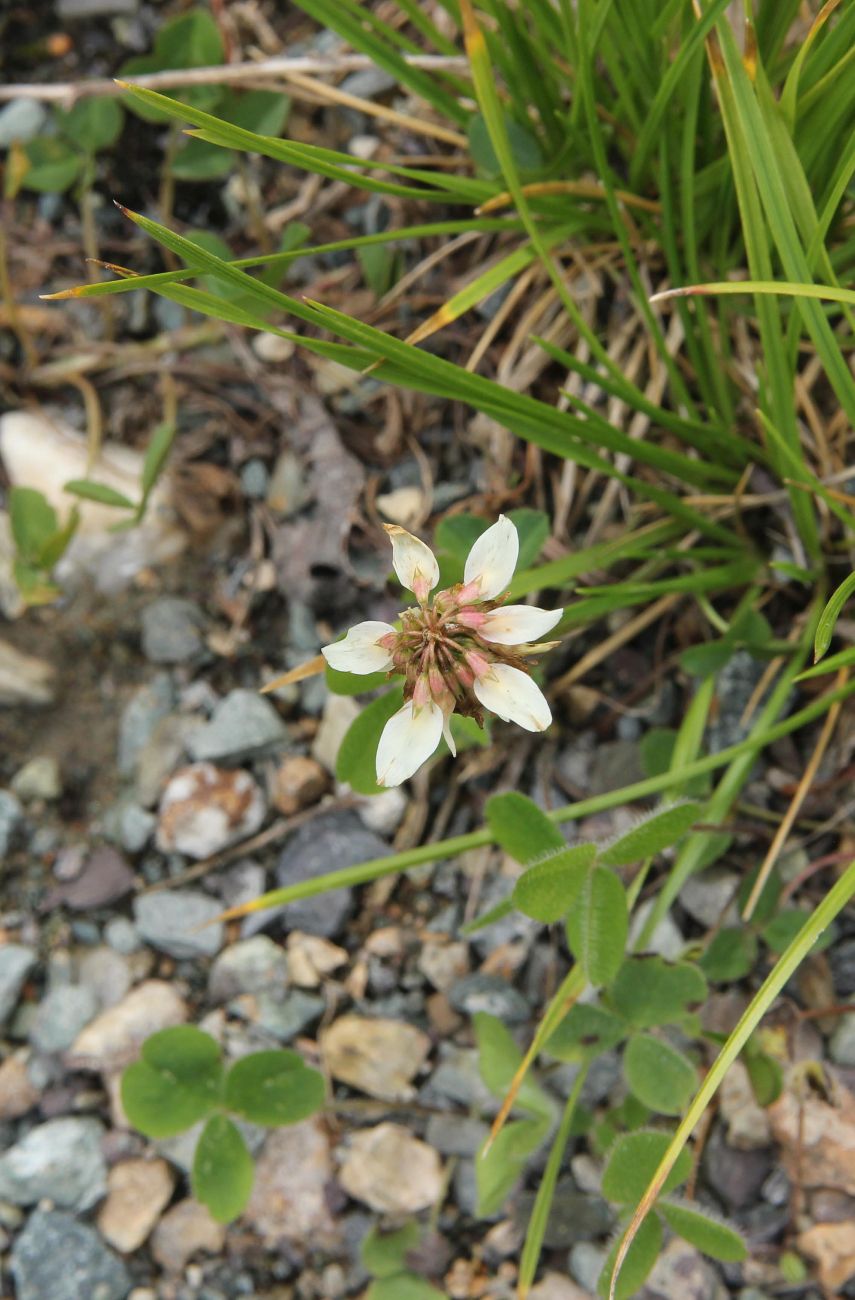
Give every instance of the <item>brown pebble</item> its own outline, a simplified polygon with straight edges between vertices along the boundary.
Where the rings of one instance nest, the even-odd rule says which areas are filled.
[[[331,778],[318,761],[308,756],[294,754],[286,756],[273,774],[271,782],[271,798],[276,808],[287,817],[316,803],[329,788]]]

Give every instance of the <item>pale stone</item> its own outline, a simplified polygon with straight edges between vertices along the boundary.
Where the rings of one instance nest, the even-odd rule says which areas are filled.
[[[107,1242],[120,1252],[127,1254],[141,1246],[159,1220],[161,1212],[170,1200],[174,1185],[171,1171],[165,1159],[139,1159],[122,1160],[109,1171],[107,1182],[107,1197],[98,1214],[97,1224],[100,1232]]]
[[[264,1245],[270,1249],[291,1244],[316,1250],[334,1248],[339,1236],[339,1231],[330,1211],[327,1192],[333,1173],[328,1137],[320,1120],[312,1119],[270,1132],[258,1157],[252,1194],[242,1220],[260,1236]]]
[[[352,1197],[366,1204],[375,1211],[392,1214],[411,1214],[433,1206],[442,1194],[444,1182],[441,1160],[436,1151],[400,1125],[388,1122],[354,1134],[339,1174],[340,1183]]]
[[[292,931],[287,938],[288,968],[290,982],[300,988],[317,988],[324,978],[348,962],[348,955],[346,950],[324,938],[299,931]]]
[[[111,1073],[134,1061],[144,1040],[158,1030],[182,1023],[187,1019],[187,1006],[171,984],[157,980],[148,980],[134,989],[119,1003],[103,1012],[78,1035],[66,1056],[66,1064],[73,1069],[86,1069]]]
[[[771,1125],[766,1111],[756,1100],[747,1070],[742,1060],[737,1060],[729,1069],[722,1082],[720,1093],[721,1113],[727,1125],[727,1139],[730,1146],[742,1150],[764,1149],[772,1143]]]
[[[156,844],[161,853],[178,852],[198,860],[210,856],[258,831],[263,821],[266,809],[265,800],[260,788],[249,773],[240,769],[223,769],[206,762],[199,762],[180,769],[168,782],[160,802]]]
[[[320,1042],[325,1065],[334,1078],[374,1097],[389,1101],[410,1100],[416,1092],[410,1083],[422,1066],[430,1050],[430,1039],[422,1031],[405,1022],[379,1018],[370,1019],[351,1014],[340,1017],[321,1035]]]
[[[225,1238],[225,1228],[214,1220],[207,1208],[194,1200],[186,1199],[169,1209],[154,1229],[151,1240],[151,1252],[156,1261],[166,1272],[174,1274],[182,1272],[189,1260],[199,1252],[214,1256],[221,1252]]]

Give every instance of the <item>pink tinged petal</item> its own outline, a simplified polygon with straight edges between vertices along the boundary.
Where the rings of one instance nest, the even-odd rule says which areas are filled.
[[[380,644],[382,638],[396,635],[395,629],[388,624],[378,621],[365,621],[351,628],[344,639],[322,648],[322,653],[330,667],[339,671],[357,674],[367,674],[390,669],[393,665],[392,655],[389,649]]]
[[[439,566],[430,548],[422,541],[399,526],[386,524],[384,528],[389,536],[393,547],[393,568],[402,585],[414,593],[421,604],[439,581]]]
[[[551,630],[559,621],[563,613],[562,609],[550,611],[527,605],[509,605],[487,613],[479,634],[484,640],[504,645],[522,645],[537,640]]]
[[[399,785],[413,775],[418,769],[436,750],[443,732],[443,713],[439,707],[430,702],[418,710],[411,700],[391,717],[385,726],[380,738],[376,758],[377,783],[382,786],[390,787]]]
[[[487,675],[476,680],[473,688],[475,696],[483,706],[504,720],[513,722],[529,731],[542,731],[548,727],[552,719],[550,708],[540,689],[528,675],[520,669],[504,664],[494,664]]]
[[[444,713],[443,720],[443,735],[450,753],[454,758],[457,754],[456,745],[450,725],[451,717],[451,713]]]
[[[517,562],[519,551],[519,537],[515,526],[506,516],[499,516],[498,520],[478,538],[469,552],[464,569],[464,584],[468,587],[470,583],[478,582],[479,588],[479,599],[492,600],[505,592],[510,584]]]

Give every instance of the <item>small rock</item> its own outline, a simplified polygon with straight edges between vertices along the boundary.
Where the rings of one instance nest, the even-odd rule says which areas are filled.
[[[378,495],[375,500],[377,508],[383,516],[394,524],[398,524],[407,529],[411,529],[423,521],[430,509],[426,513],[424,489],[416,486],[403,486]]]
[[[693,1246],[676,1236],[666,1246],[659,1256],[645,1284],[638,1292],[638,1300],[726,1300],[728,1294],[712,1264],[708,1261]]]
[[[594,751],[590,767],[589,788],[591,795],[599,795],[623,788],[643,779],[645,774],[642,768],[640,746],[636,741],[618,739],[599,744]]]
[[[65,1051],[83,1029],[95,1016],[98,1010],[96,998],[90,989],[82,986],[61,985],[50,990],[39,1005],[30,1028],[29,1037],[33,1047],[40,1052],[49,1055]]]
[[[207,894],[189,890],[168,890],[138,896],[134,901],[134,919],[137,929],[144,940],[157,950],[177,959],[212,956],[219,952],[223,942],[223,925],[216,919],[222,910],[218,902]]]
[[[328,1194],[333,1172],[328,1138],[322,1124],[316,1118],[270,1132],[257,1161],[252,1194],[242,1220],[260,1236],[265,1247],[271,1250],[291,1245],[313,1251],[332,1248],[339,1238],[340,1230],[331,1213]]]
[[[122,806],[118,819],[118,835],[122,848],[129,853],[139,853],[146,847],[155,831],[157,820],[154,815],[137,803],[132,802]]]
[[[735,873],[722,868],[713,867],[689,877],[679,894],[679,902],[692,918],[706,928],[721,924],[731,925],[738,923],[738,912],[735,901],[740,879]]]
[[[482,1121],[472,1116],[450,1114],[433,1114],[428,1121],[426,1132],[427,1143],[444,1156],[467,1157],[474,1157],[489,1131],[488,1126]]]
[[[214,1220],[205,1206],[193,1200],[187,1199],[170,1208],[154,1229],[151,1239],[151,1251],[155,1260],[167,1273],[176,1274],[181,1273],[190,1259],[200,1252],[217,1256],[222,1250],[225,1238],[225,1228]]]
[[[11,848],[14,837],[21,823],[23,815],[21,805],[15,795],[9,791],[0,788],[0,863],[2,863]]]
[[[118,952],[111,947],[100,945],[81,956],[79,966],[79,983],[93,994],[98,1011],[117,1005],[122,1000],[132,987],[133,979],[131,964]]]
[[[360,712],[359,706],[350,696],[330,694],[326,700],[320,724],[312,746],[312,755],[330,774],[335,775],[338,753],[344,737]]]
[[[0,111],[0,149],[7,150],[13,143],[26,144],[39,134],[47,116],[47,111],[43,104],[28,97],[10,100]]]
[[[131,697],[122,711],[119,724],[118,765],[120,776],[131,776],[135,772],[139,756],[158,724],[170,714],[175,704],[175,693],[171,678],[167,673],[159,673],[148,683],[138,689]]]
[[[765,1149],[739,1150],[726,1144],[721,1128],[715,1128],[704,1152],[703,1166],[706,1178],[710,1186],[723,1201],[729,1210],[736,1210],[750,1205],[758,1198],[761,1188],[773,1166],[773,1149],[769,1147]]]
[[[79,1211],[87,1209],[101,1199],[106,1189],[106,1168],[101,1146],[104,1129],[99,1121],[89,1118],[68,1117],[51,1120],[32,1129],[0,1158],[0,1197],[18,1205],[29,1205],[47,1197],[60,1207]]]
[[[66,1057],[69,1068],[113,1073],[136,1060],[142,1042],[154,1032],[186,1021],[188,1013],[187,1005],[170,983],[158,980],[148,980],[134,989],[117,1005],[103,1012],[79,1034]]]
[[[263,500],[267,493],[269,482],[269,473],[263,460],[255,457],[248,460],[241,466],[240,475],[241,485],[246,496],[258,500]],[[268,338],[279,341],[277,336],[261,334],[254,337],[252,344],[254,352],[259,355],[259,345],[262,339]],[[293,352],[293,345],[289,340],[280,340],[285,344],[289,344]]]
[[[226,762],[236,763],[269,752],[272,748],[284,746],[288,739],[287,729],[272,703],[255,691],[236,688],[217,703],[209,722],[194,732],[187,745],[190,757],[197,761]]]
[[[529,1291],[529,1300],[590,1300],[591,1293],[583,1290],[574,1282],[566,1276],[553,1272],[549,1272]]]
[[[0,1120],[9,1120],[19,1118],[33,1108],[39,1100],[41,1093],[31,1079],[27,1062],[28,1058],[27,1053],[17,1053],[7,1057],[0,1065]]]
[[[273,994],[282,993],[286,987],[288,972],[288,962],[283,948],[266,936],[258,935],[234,944],[223,951],[215,961],[209,974],[208,985],[209,996],[214,1003],[224,1002],[242,994],[267,993]]]
[[[400,824],[409,805],[409,799],[400,787],[393,787],[373,796],[368,796],[358,801],[356,812],[361,822],[370,830],[382,836],[392,836]]]
[[[318,1020],[326,1010],[326,1002],[322,997],[314,996],[297,989],[283,998],[264,993],[255,996],[246,995],[230,1003],[229,1010],[245,1016],[257,1029],[283,1043],[290,1042],[313,1022]]]
[[[141,945],[140,937],[136,928],[130,920],[124,917],[113,917],[107,923],[104,930],[104,936],[110,947],[123,956],[129,956],[138,951]]]
[[[471,1017],[479,1012],[485,1012],[507,1023],[523,1023],[531,1017],[531,1010],[526,1000],[519,991],[500,976],[476,972],[457,981],[449,992],[449,999],[453,1008]]]
[[[224,770],[203,761],[181,769],[170,779],[161,799],[156,842],[161,853],[178,852],[197,859],[208,857],[235,843],[252,835],[261,827],[265,813],[265,801],[261,790],[250,774],[241,770]]]
[[[442,1193],[444,1181],[441,1161],[436,1151],[400,1125],[385,1121],[373,1128],[359,1131],[352,1136],[349,1149],[339,1172],[339,1180],[349,1195],[381,1213],[398,1214],[411,1214],[435,1205]]]
[[[15,1280],[17,1300],[87,1300],[124,1300],[130,1288],[131,1282],[124,1265],[103,1243],[95,1231],[66,1213],[39,1210],[30,1215],[25,1228],[16,1238],[11,1254],[11,1271]]]
[[[136,13],[139,6],[139,0],[58,0],[57,9],[58,17],[64,21],[70,21],[105,17],[119,15],[132,15]]]
[[[463,942],[425,942],[418,957],[418,968],[438,991],[447,992],[467,974],[469,969],[468,945]]]
[[[264,892],[266,887],[266,870],[261,864],[250,859],[245,859],[236,863],[221,874],[217,882],[218,892],[225,908],[232,908],[254,900]]]
[[[199,654],[203,647],[202,630],[204,619],[198,607],[187,600],[167,596],[156,599],[142,611],[142,650],[149,662],[160,664],[173,664],[185,662]]]
[[[174,1184],[172,1174],[166,1160],[138,1158],[121,1161],[110,1169],[107,1181],[107,1197],[98,1214],[98,1229],[107,1242],[122,1253],[127,1254],[139,1248],[150,1234],[171,1197]]]
[[[204,723],[199,717],[178,714],[163,718],[156,725],[140,751],[136,766],[135,795],[141,806],[148,808],[158,803],[168,780],[178,766],[184,762],[187,743],[191,737]]]
[[[321,1034],[320,1043],[325,1065],[333,1077],[371,1096],[390,1101],[408,1100],[415,1095],[410,1082],[421,1068],[430,1050],[430,1041],[426,1034],[410,1024],[388,1019],[369,1019],[350,1014],[341,1017]]]
[[[472,944],[478,954],[483,958],[505,945],[520,943],[530,947],[540,930],[538,924],[513,907],[504,917],[476,932],[472,937]],[[506,900],[514,888],[515,879],[502,875],[489,876],[481,895],[479,911],[485,913]]]
[[[278,456],[271,475],[267,492],[267,506],[276,514],[284,518],[294,515],[312,498],[307,484],[305,471],[302,461],[292,449],[284,449]],[[274,337],[262,335],[256,337],[256,346],[267,337],[276,338],[276,344],[280,346],[288,341]]]
[[[557,1183],[551,1203],[543,1240],[547,1248],[566,1250],[578,1242],[587,1241],[603,1236],[610,1231],[614,1223],[613,1213],[602,1197],[589,1195],[578,1190],[571,1179],[563,1178]],[[522,1192],[514,1205],[514,1219],[522,1226],[528,1222],[534,1203],[534,1192]]]
[[[279,859],[276,871],[277,883],[282,887],[315,879],[332,871],[387,856],[390,851],[387,844],[362,826],[354,813],[337,812],[319,816],[296,831],[286,845]],[[290,904],[286,913],[289,927],[331,939],[340,931],[350,913],[352,905],[352,889],[338,889]]]
[[[6,640],[0,638],[0,707],[44,708],[52,704],[56,697],[55,671],[52,665],[45,660],[20,652]]]
[[[346,950],[320,937],[292,930],[287,940],[289,977],[291,982],[301,988],[317,988],[322,982],[324,978],[348,962],[348,955]]]
[[[721,1113],[727,1127],[727,1138],[729,1146],[742,1150],[768,1149],[772,1142],[771,1126],[767,1113],[756,1100],[747,1070],[742,1060],[737,1060],[729,1069],[722,1082],[719,1096]]]
[[[317,760],[307,756],[294,754],[285,756],[273,775],[271,785],[271,796],[274,806],[284,815],[289,816],[316,803],[329,788],[331,779]]]
[[[50,802],[59,798],[62,792],[62,784],[57,760],[53,756],[43,755],[32,758],[17,771],[10,784],[12,791],[25,803],[39,801]]]
[[[655,929],[642,951],[658,955],[669,961],[677,961],[684,952],[686,941],[670,914],[666,913]],[[640,904],[636,910],[630,927],[629,942],[629,950],[633,952],[636,943],[656,902],[656,898],[649,898]]]
[[[37,957],[35,951],[28,946],[12,943],[0,945],[0,1027],[4,1024],[17,1005],[21,991],[26,980],[36,965]]]
[[[815,1089],[806,1089],[803,1096],[794,1089],[786,1089],[768,1111],[775,1140],[780,1144],[780,1162],[796,1186],[802,1188],[822,1187],[839,1191],[855,1197],[855,1162],[852,1157],[855,1146],[855,1096],[832,1071],[825,1071],[828,1094],[823,1096]]]
[[[799,1250],[817,1261],[819,1278],[826,1294],[839,1295],[845,1285],[855,1274],[855,1224],[850,1220],[845,1222],[817,1224],[799,1234],[797,1241]]]
[[[573,1278],[587,1291],[593,1295],[597,1294],[597,1284],[606,1260],[606,1250],[591,1243],[582,1241],[575,1244],[569,1252],[568,1266]]]
[[[484,1083],[481,1076],[477,1053],[474,1049],[461,1048],[441,1042],[439,1051],[440,1063],[433,1071],[428,1082],[422,1091],[422,1097],[427,1104],[435,1104],[437,1099],[445,1103],[449,1101],[482,1114],[496,1114],[499,1104]]]
[[[123,855],[110,845],[101,845],[93,850],[86,860],[79,874],[69,880],[63,880],[52,890],[43,904],[43,910],[51,910],[60,905],[64,905],[76,911],[88,911],[117,901],[132,891],[135,884],[135,875]]]
[[[746,650],[737,650],[716,675],[716,695],[719,705],[713,720],[708,727],[705,740],[709,752],[715,753],[744,739],[748,733],[751,724],[746,721],[746,708],[764,671],[764,665]]]
[[[395,89],[397,85],[397,81],[391,74],[376,66],[372,66],[349,74],[344,80],[341,87],[346,93],[362,99],[369,99]]]
[[[829,1054],[832,1061],[837,1065],[847,1067],[855,1066],[855,1012],[849,1012],[839,1017],[837,1024],[831,1036],[829,1044]]]

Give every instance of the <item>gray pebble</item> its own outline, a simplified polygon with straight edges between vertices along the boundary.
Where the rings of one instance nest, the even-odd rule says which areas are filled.
[[[175,693],[171,678],[167,673],[159,673],[148,683],[137,690],[125,706],[120,717],[118,751],[118,767],[121,775],[129,776],[134,773],[139,755],[159,722],[170,714],[175,704]]]
[[[476,1118],[462,1115],[448,1114],[434,1114],[429,1119],[425,1136],[428,1144],[445,1156],[474,1157],[489,1131],[488,1126]]]
[[[29,1038],[35,1049],[48,1055],[59,1053],[68,1049],[78,1034],[95,1016],[99,1008],[95,994],[87,987],[71,985],[54,987],[40,1003],[30,1029]]]
[[[256,1027],[280,1042],[290,1042],[323,1014],[326,1008],[325,1000],[321,997],[297,989],[280,999],[268,993],[258,994]]]
[[[327,814],[317,817],[298,830],[288,842],[279,859],[276,871],[277,885],[286,886],[313,879],[335,870],[387,856],[390,851],[388,845],[376,835],[364,828],[355,813],[346,812]],[[290,904],[286,910],[288,927],[330,939],[339,933],[351,911],[353,895],[350,888],[325,893]]]
[[[122,848],[129,853],[138,853],[144,849],[152,837],[157,821],[156,816],[136,803],[129,803],[121,811],[118,822],[119,839]]]
[[[136,927],[129,919],[119,916],[110,919],[105,926],[104,937],[109,946],[117,952],[124,956],[128,956],[138,951],[142,945],[139,933]]]
[[[234,944],[227,948],[218,956],[211,969],[208,982],[208,992],[212,1001],[219,1003],[243,994],[283,993],[287,982],[287,958],[283,948],[267,936],[258,935]]]
[[[4,1023],[15,1008],[24,983],[36,964],[37,956],[33,949],[24,945],[10,943],[0,946],[0,1026]]]
[[[96,1231],[66,1213],[38,1210],[30,1216],[25,1228],[16,1238],[11,1255],[11,1271],[15,1280],[17,1300],[98,1300],[124,1300],[131,1288],[131,1280],[121,1259],[107,1248]]]
[[[0,111],[0,149],[8,149],[13,143],[26,144],[40,133],[48,112],[41,103],[32,99],[22,98],[10,100]]]
[[[263,461],[257,458],[251,458],[240,469],[240,479],[245,495],[254,499],[264,499],[267,493],[269,484],[269,474],[266,466]]]
[[[544,1235],[544,1243],[548,1248],[568,1250],[572,1245],[606,1235],[614,1225],[614,1216],[608,1204],[601,1197],[580,1192],[574,1185],[571,1179],[563,1178],[555,1187]],[[534,1204],[535,1193],[527,1191],[520,1195],[515,1205],[515,1219],[522,1228],[527,1224]]]
[[[496,1017],[506,1023],[522,1023],[529,1019],[531,1010],[526,1000],[519,991],[500,976],[475,972],[456,981],[450,989],[449,1000],[455,1010],[471,1016],[479,1012],[485,1012]]]
[[[219,903],[208,895],[192,890],[169,890],[138,896],[134,901],[134,918],[137,930],[144,940],[153,947],[177,959],[214,955],[220,950],[223,940],[223,926],[219,922],[212,924],[222,909]]]
[[[204,618],[198,607],[189,601],[173,597],[160,597],[142,610],[142,648],[146,658],[151,662],[161,664],[182,663],[196,656],[204,648],[201,633]]]
[[[209,722],[194,732],[187,742],[188,753],[194,761],[237,762],[266,753],[287,743],[288,731],[272,703],[253,690],[235,689],[218,702]]]
[[[0,864],[4,860],[12,845],[13,839],[22,819],[22,810],[20,802],[11,791],[0,789]]]
[[[586,1290],[593,1294],[597,1294],[597,1283],[603,1268],[606,1258],[607,1251],[588,1242],[580,1241],[573,1245],[569,1253],[568,1264],[568,1269],[572,1277]]]
[[[0,1197],[20,1205],[29,1205],[47,1197],[60,1207],[79,1211],[87,1209],[103,1197],[106,1191],[106,1167],[102,1150],[103,1126],[93,1118],[63,1117],[37,1126],[0,1158]]]
[[[848,1067],[855,1066],[855,1013],[850,1012],[841,1016],[831,1036],[829,1047],[829,1054],[831,1059],[836,1065]]]

